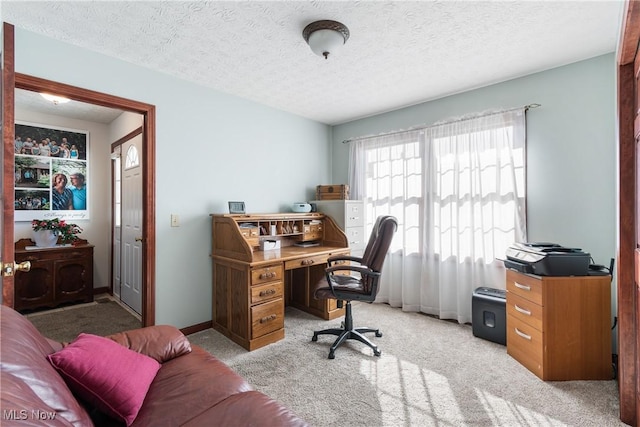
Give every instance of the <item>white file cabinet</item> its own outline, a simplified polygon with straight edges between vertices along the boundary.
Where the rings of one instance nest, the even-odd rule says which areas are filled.
[[[330,216],[345,233],[347,236],[351,255],[358,257],[362,256],[368,238],[365,234],[364,202],[357,200],[317,200],[310,202],[315,204],[318,211]]]

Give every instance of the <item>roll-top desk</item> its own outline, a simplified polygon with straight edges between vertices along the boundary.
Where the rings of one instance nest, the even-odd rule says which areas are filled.
[[[213,297],[212,308],[212,324],[215,329],[246,349],[251,351],[284,338],[284,306],[289,305],[327,320],[343,316],[345,309],[338,309],[335,300],[315,300],[313,294],[316,284],[324,277],[327,257],[339,254],[349,254],[347,237],[331,218],[319,213],[287,213],[283,214],[211,214],[212,220]],[[265,243],[279,248],[263,250]]]

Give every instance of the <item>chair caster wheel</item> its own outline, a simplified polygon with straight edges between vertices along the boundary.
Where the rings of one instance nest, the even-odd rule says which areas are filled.
[[[382,333],[378,331],[375,331],[375,336],[378,337],[382,337]]]
[[[312,340],[313,342],[317,342],[318,338],[317,334],[314,334],[312,338]]]
[[[380,357],[381,355],[381,351],[379,350],[374,350],[374,355]]]
[[[333,351],[330,351],[329,356],[328,354],[328,359],[335,359],[335,355]]]

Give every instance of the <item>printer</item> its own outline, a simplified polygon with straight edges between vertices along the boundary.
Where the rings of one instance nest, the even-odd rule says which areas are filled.
[[[589,267],[591,255],[578,248],[569,248],[553,243],[515,243],[506,250],[506,259],[503,260],[505,267],[519,272],[544,276],[585,276],[589,275]]]

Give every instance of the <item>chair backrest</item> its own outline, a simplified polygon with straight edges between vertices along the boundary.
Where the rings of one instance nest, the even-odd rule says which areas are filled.
[[[365,249],[363,253],[362,260],[362,265],[367,265],[368,260],[371,256],[374,245],[377,239],[378,233],[380,226],[381,221],[388,216],[379,216],[376,220],[372,229],[369,240]]]
[[[381,216],[376,219],[369,241],[362,259],[361,265],[367,267],[376,273],[380,273],[387,253],[394,234],[397,229],[397,221],[395,217],[391,216]],[[373,302],[378,292],[380,275],[362,273],[360,278],[362,286],[362,290],[356,291],[350,286],[345,288],[341,288],[339,283],[334,282],[332,274],[327,273],[326,279],[330,286],[332,297],[341,300],[357,300]]]
[[[372,233],[372,238],[375,233],[375,238],[371,246],[370,253],[366,261],[367,266],[374,271],[379,272],[381,271],[386,255],[388,251],[395,232],[398,226],[397,219],[392,216],[381,216],[376,220],[377,228]]]

